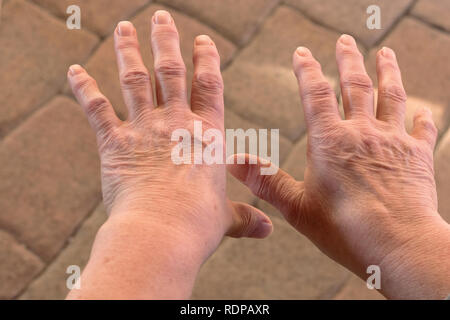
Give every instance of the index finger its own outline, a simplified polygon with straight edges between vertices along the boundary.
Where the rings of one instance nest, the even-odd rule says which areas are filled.
[[[294,54],[293,61],[294,71],[298,80],[305,118],[306,124],[308,131],[312,130],[315,128],[321,129],[322,125],[328,125],[341,120],[338,110],[338,106],[336,96],[328,81],[323,74],[320,65],[307,48],[299,47]]]

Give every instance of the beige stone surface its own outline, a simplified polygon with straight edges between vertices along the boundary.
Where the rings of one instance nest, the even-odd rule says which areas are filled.
[[[50,264],[43,273],[38,276],[28,287],[24,293],[20,297],[20,299],[64,299],[68,293],[66,282],[69,276],[66,272],[67,268],[72,265],[79,266],[82,271],[88,261],[91,249],[96,233],[107,217],[103,204],[100,204],[95,210],[83,223],[73,237],[69,238],[68,244],[61,253]]]
[[[335,43],[338,37],[337,33],[325,29],[312,23],[303,16],[292,9],[282,6],[267,20],[254,40],[238,55],[229,68],[224,72],[225,89],[225,98],[228,107],[243,117],[259,124],[273,128],[279,128],[282,135],[294,141],[302,135],[305,128],[298,89],[297,81],[292,70],[292,55],[297,47],[301,45],[307,46],[321,63],[324,72],[331,80],[334,86],[337,82],[337,67],[335,61]]]
[[[64,97],[56,97],[3,140],[0,145],[0,195],[0,226],[8,230],[35,253],[48,262],[61,248],[80,222],[95,206],[101,198],[100,183],[100,171],[95,138],[80,107],[71,100]]]
[[[412,14],[430,23],[438,26],[446,30],[446,31],[450,31],[450,1],[444,0],[418,0],[412,10]]]
[[[153,62],[150,45],[150,20],[153,14],[156,10],[163,9],[169,10],[173,16],[180,34],[181,45],[181,49],[188,73],[187,80],[190,88],[193,67],[192,60],[192,54],[193,42],[196,36],[202,34],[207,34],[214,40],[221,55],[221,61],[223,65],[231,58],[235,50],[234,45],[205,25],[175,10],[171,10],[166,7],[158,5],[151,5],[139,14],[132,21],[136,28],[138,33],[142,55],[145,63],[150,72],[153,73]],[[105,40],[95,53],[89,60],[86,65],[87,70],[97,81],[101,90],[110,100],[118,113],[123,117],[126,113],[126,109],[124,105],[120,87],[113,42],[113,37],[111,36]]]
[[[375,87],[377,82],[376,73],[376,52],[383,46],[387,46],[393,49],[396,53],[402,73],[404,85],[409,98],[408,119],[411,119],[416,107],[422,105],[428,106],[432,109],[436,123],[441,131],[447,127],[449,119],[450,90],[448,90],[450,75],[450,65],[448,62],[447,52],[450,52],[450,36],[442,33],[433,29],[427,25],[411,18],[404,18],[388,37],[381,43],[379,47],[372,49],[366,62],[367,69],[373,80]]]
[[[0,94],[2,105],[2,111],[0,115],[0,137],[5,135],[31,113],[56,94],[64,82],[69,65],[86,59],[98,41],[97,37],[84,30],[68,30],[65,24],[30,2],[21,0],[11,0],[3,8],[0,32],[0,46],[1,50],[0,69]]]
[[[248,239],[226,239],[217,251],[203,267],[197,280],[192,299],[199,299],[329,299],[342,286],[348,275],[348,271],[331,260],[284,221],[278,218],[272,218],[274,225],[274,232],[270,237],[264,240]]]
[[[243,118],[235,113],[230,108],[226,108],[225,113],[225,129],[241,129],[245,130],[250,129],[255,129],[258,134],[259,129],[266,129],[268,134],[267,139],[267,143],[268,155],[272,154],[271,153],[271,138],[272,140],[271,130],[277,128],[265,127],[258,124]],[[293,143],[283,136],[279,135],[279,158],[280,164],[290,154]],[[245,152],[249,153],[251,151],[247,148]],[[248,140],[246,145],[248,147]],[[237,150],[235,147],[235,153]]]
[[[230,200],[234,201],[247,203],[252,205],[256,203],[257,199],[249,189],[243,184],[229,173],[227,173],[227,195]]]
[[[162,0],[162,2],[189,14],[195,17],[216,29],[228,38],[241,45],[246,43],[254,33],[258,27],[273,9],[281,0],[210,0],[206,1],[202,0],[192,0],[188,1],[182,0]]]
[[[100,87],[113,103],[123,119],[126,115],[119,84],[112,38],[112,33],[119,20],[132,20],[138,29],[144,61],[152,74],[152,59],[149,40],[150,18],[156,9],[167,9],[173,14],[180,32],[182,53],[187,66],[189,87],[192,76],[192,48],[195,35],[208,34],[215,40],[221,54],[225,85],[225,127],[230,128],[280,129],[280,166],[301,181],[306,164],[306,141],[302,107],[296,79],[292,71],[292,54],[297,46],[306,46],[312,50],[339,97],[339,80],[335,58],[335,42],[341,33],[349,33],[356,37],[366,59],[366,65],[376,87],[375,52],[384,45],[392,47],[397,53],[408,97],[407,127],[410,131],[414,110],[425,105],[431,108],[440,133],[440,142],[435,154],[435,167],[440,213],[450,223],[449,181],[450,177],[450,142],[449,119],[450,98],[449,31],[449,2],[438,0],[208,0],[72,0],[3,0],[0,30],[0,100],[2,104],[0,115],[0,276],[0,298],[42,299],[59,299],[67,295],[65,269],[71,264],[85,265],[95,233],[105,218],[101,200],[99,165],[94,136],[80,107],[71,99],[58,95],[62,92],[70,95],[65,79],[68,66],[74,63],[82,64],[98,81]],[[257,198],[241,183],[228,175],[228,197],[256,205],[272,216],[275,232],[267,240],[227,239],[202,270],[194,292],[193,298],[243,298],[380,299],[381,294],[367,289],[363,281],[334,263],[288,225],[274,208]],[[68,30],[66,26],[67,5],[80,5],[82,18],[82,30]],[[367,6],[380,5],[382,30],[370,30],[366,28]]]
[[[366,47],[372,46],[384,36],[393,26],[398,19],[402,17],[413,2],[412,0],[344,0],[286,0],[287,3],[297,8],[318,23],[325,25],[341,32],[351,34],[363,42]],[[381,30],[374,29],[372,30],[367,27],[367,20],[370,16],[367,12],[367,8],[372,5],[377,5],[380,9]]]
[[[71,16],[67,12],[67,8],[72,5],[76,5],[80,8],[81,16],[81,29],[86,28],[102,36],[105,36],[112,32],[119,21],[123,20],[127,20],[130,18],[146,5],[152,1],[148,0],[129,0],[125,1],[121,0],[31,0],[41,6],[48,9],[50,12],[65,21]]]
[[[0,274],[0,299],[9,299],[13,298],[23,290],[31,279],[39,273],[45,265],[39,258],[31,252],[23,245],[17,242],[14,237],[0,229],[0,259],[1,263]]]

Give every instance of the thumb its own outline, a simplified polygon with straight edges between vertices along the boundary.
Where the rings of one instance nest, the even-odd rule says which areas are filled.
[[[302,197],[304,188],[303,182],[297,181],[284,171],[278,168],[273,164],[254,155],[246,154],[236,154],[229,157],[227,161],[227,168],[230,173],[248,187],[255,195],[271,204],[281,211],[287,219],[291,213],[297,212],[298,206]],[[263,168],[273,173],[272,175],[265,175],[261,174]],[[271,170],[266,169],[271,166]]]
[[[234,202],[230,201],[233,219],[233,222],[226,235],[232,237],[238,238],[242,237],[259,238],[264,238],[270,235],[273,230],[273,226],[270,218],[261,211],[253,206],[244,203],[238,202]]]

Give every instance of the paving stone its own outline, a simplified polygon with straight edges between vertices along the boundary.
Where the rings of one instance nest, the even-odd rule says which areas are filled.
[[[56,97],[32,116],[3,140],[0,145],[0,195],[0,226],[9,231],[43,259],[49,261],[59,250],[81,221],[95,206],[101,199],[100,172],[95,136],[89,126],[82,110],[76,103],[65,97]]]
[[[23,118],[39,107],[43,103],[53,97],[66,78],[68,66],[76,61],[82,61],[86,58],[98,41],[97,37],[83,30],[68,30],[65,24],[51,16],[40,8],[28,2],[20,0],[11,0],[4,6],[2,14],[2,25],[0,29],[0,45],[2,52],[0,62],[0,95],[4,107],[0,115],[0,137],[10,130]]]
[[[446,134],[442,137],[436,150],[435,155],[435,176],[438,194],[439,210],[438,210],[442,217],[450,224],[450,200],[449,196],[450,192],[450,165],[449,167],[450,159],[450,130],[447,130]]]
[[[386,298],[380,293],[374,289],[372,290],[367,288],[367,284],[355,275],[352,274],[346,283],[338,293],[332,299],[339,300],[385,300]]]
[[[274,233],[265,240],[249,239],[226,239],[201,270],[195,286],[192,299],[311,299],[330,298],[330,294],[336,292],[347,278],[349,272],[334,262],[322,253],[308,240],[279,218],[273,218],[274,228]]]
[[[0,261],[2,261],[2,265],[0,269],[0,299],[9,299],[13,298],[23,290],[26,286],[40,271],[44,266],[43,262],[35,255],[20,244],[10,235],[0,229]]]
[[[45,0],[32,0],[33,2],[47,9],[53,14],[64,21],[70,16],[66,12],[67,8],[72,5],[76,5],[80,7],[81,15],[81,28],[85,27],[93,31],[102,36],[105,36],[112,32],[119,21],[126,20],[134,15],[137,11],[150,2],[150,0],[128,0],[126,1],[120,0]]]
[[[193,66],[192,65],[192,51],[194,38],[200,34],[208,34],[215,42],[220,52],[222,65],[226,64],[233,54],[235,50],[235,46],[208,27],[177,11],[169,8],[157,5],[152,5],[143,11],[132,21],[136,28],[138,33],[143,59],[150,72],[153,73],[153,61],[150,46],[150,31],[149,26],[151,17],[156,10],[164,9],[170,11],[177,25],[179,31],[181,43],[181,49],[188,73],[188,84],[191,84]],[[126,113],[126,109],[124,105],[121,92],[120,87],[113,42],[113,38],[109,37],[98,49],[90,59],[86,65],[87,70],[97,81],[101,90],[110,99],[118,113],[123,117]]]
[[[338,0],[323,0],[319,1],[313,0],[286,0],[287,3],[299,9],[314,20],[322,24],[344,33],[351,34],[364,43],[365,47],[370,47],[385,35],[399,18],[408,10],[413,0],[398,0],[394,1],[388,0],[348,0],[344,1]],[[370,5],[376,5],[380,7],[381,19],[381,30],[370,30],[367,26],[367,20],[370,16],[366,11]]]
[[[246,130],[251,128],[256,130],[258,132],[259,129],[266,129],[268,133],[267,142],[268,153],[270,154],[271,150],[271,135],[270,131],[272,128],[268,127],[264,127],[258,124],[252,122],[241,117],[228,108],[226,108],[225,113],[225,129],[242,129]],[[290,152],[294,144],[286,138],[280,135],[279,140],[279,159],[280,163],[284,161]],[[247,148],[245,152],[250,152]],[[237,152],[237,150],[234,151]]]
[[[314,24],[303,16],[292,9],[282,6],[269,18],[251,44],[242,51],[224,73],[226,106],[241,116],[263,126],[280,129],[281,134],[293,141],[297,140],[302,134],[305,128],[299,95],[297,81],[292,70],[292,55],[298,45],[307,46],[321,63],[325,74],[330,78],[332,85],[336,88],[337,70],[335,59],[335,44],[339,35]]]
[[[211,0],[207,1],[201,0],[192,0],[188,1],[182,0],[162,0],[162,2],[174,7],[192,16],[198,17],[202,21],[213,27],[228,38],[241,45],[246,43],[254,33],[258,26],[280,1],[278,0],[248,0],[244,1],[238,0]]]
[[[231,200],[240,201],[252,204],[255,202],[256,198],[250,190],[244,185],[230,174],[227,174],[227,190],[228,196]],[[257,130],[262,127],[244,119],[237,115],[233,112],[231,110],[227,109],[225,113],[225,129],[242,129],[246,130],[252,128]],[[279,159],[281,163],[287,156],[291,150],[292,144],[289,140],[282,136],[280,136],[279,141]],[[268,152],[270,155],[270,135],[269,133],[268,138]],[[245,152],[249,152],[248,148]],[[270,128],[264,128],[267,129],[270,131]],[[248,141],[247,144],[248,147]]]
[[[443,28],[448,31],[450,31],[450,18],[449,20],[450,12],[450,1],[434,0],[419,0],[415,5],[412,10],[413,15],[422,19],[428,22]]]
[[[443,130],[447,126],[450,115],[450,92],[448,88],[450,76],[450,66],[448,62],[447,52],[450,52],[450,36],[431,28],[425,24],[411,18],[404,18],[392,33],[381,43],[379,48],[375,48],[370,52],[369,57],[366,61],[367,69],[373,80],[376,86],[376,51],[383,46],[387,46],[393,49],[396,53],[403,76],[403,82],[409,99],[408,104],[408,126],[411,122],[412,116],[417,106],[427,106],[432,109],[438,129]]]
[[[301,139],[293,146],[292,151],[287,158],[282,164],[280,168],[281,168],[288,173],[297,180],[301,181],[304,177],[304,171],[306,167],[307,136],[306,135]],[[263,200],[259,199],[257,202],[257,207],[267,214],[271,216],[281,216],[278,210],[267,202]]]
[[[226,180],[227,186],[227,195],[230,200],[247,203],[253,205],[255,204],[257,199],[253,194],[245,185],[235,178],[229,173],[227,173],[227,182]]]
[[[64,299],[69,291],[66,286],[66,282],[69,275],[66,272],[68,266],[73,265],[78,265],[82,271],[87,263],[89,258],[92,245],[98,230],[105,221],[107,216],[103,204],[100,204],[91,216],[85,220],[77,232],[69,241],[68,245],[64,249],[39,277],[34,280],[20,297],[20,299]]]

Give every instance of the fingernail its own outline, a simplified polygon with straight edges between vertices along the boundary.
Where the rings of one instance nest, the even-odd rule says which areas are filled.
[[[310,50],[305,47],[299,47],[296,49],[296,53],[301,56],[305,57],[311,55]]]
[[[421,107],[420,110],[422,113],[425,113],[429,115],[432,115],[432,112],[430,108],[426,107]]]
[[[393,58],[395,55],[392,49],[391,49],[387,47],[383,47],[381,50],[381,54],[385,57],[389,58]]]
[[[169,13],[167,11],[161,10],[157,10],[154,15],[155,19],[154,20],[156,24],[168,24],[171,22],[171,18]]]
[[[212,43],[211,39],[206,35],[200,35],[196,37],[195,42],[196,45],[211,45]]]
[[[118,32],[120,36],[131,36],[134,32],[134,28],[131,22],[127,21],[121,21],[118,25]]]
[[[69,73],[72,77],[73,76],[80,73],[84,71],[84,70],[80,65],[76,64],[69,67]]]
[[[269,221],[261,221],[254,230],[253,233],[255,235],[262,237],[269,235],[272,231],[273,230],[273,226],[271,222]]]
[[[344,34],[342,35],[341,35],[340,39],[339,39],[341,43],[348,45],[355,44],[355,41],[353,37],[349,35],[345,34]]]

